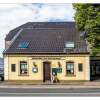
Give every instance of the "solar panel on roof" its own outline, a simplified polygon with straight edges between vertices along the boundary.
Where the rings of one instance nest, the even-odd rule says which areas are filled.
[[[71,49],[69,48],[74,48],[75,46],[74,42],[66,42],[65,45],[66,48]]]
[[[18,44],[18,48],[27,48],[29,44],[29,42],[21,42]]]

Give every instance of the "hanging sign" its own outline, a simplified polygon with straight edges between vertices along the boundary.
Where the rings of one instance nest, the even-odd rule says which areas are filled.
[[[32,70],[32,72],[37,73],[38,72],[38,68],[37,67],[33,67]]]

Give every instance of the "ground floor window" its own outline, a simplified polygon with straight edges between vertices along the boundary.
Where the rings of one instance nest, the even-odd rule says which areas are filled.
[[[66,75],[74,75],[74,62],[67,62],[66,65]]]
[[[83,65],[84,64],[80,63],[79,62],[78,67],[79,72],[82,72],[83,70]]]
[[[11,71],[14,72],[16,71],[16,64],[11,64]]]
[[[28,72],[27,63],[26,61],[21,61],[20,64],[20,74],[23,75],[27,75]]]

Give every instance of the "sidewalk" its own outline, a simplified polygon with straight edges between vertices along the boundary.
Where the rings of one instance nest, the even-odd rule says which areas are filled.
[[[60,88],[65,89],[69,89],[82,88],[100,88],[100,82],[96,82],[92,81],[94,82],[76,82],[70,83],[70,82],[67,84],[24,84],[26,83],[18,84],[10,84],[9,82],[9,84],[5,82],[0,82],[0,88],[32,88],[35,89],[33,88],[37,89],[35,88],[39,89],[43,88],[44,90],[44,88],[46,89],[50,89],[54,88],[52,89],[56,88],[54,89]]]

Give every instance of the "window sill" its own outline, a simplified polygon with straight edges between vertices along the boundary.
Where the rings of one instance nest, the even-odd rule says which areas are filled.
[[[17,76],[30,76],[26,74],[27,75],[24,74],[21,74]]]
[[[71,75],[67,74],[64,76],[69,77],[76,77],[76,75]]]

